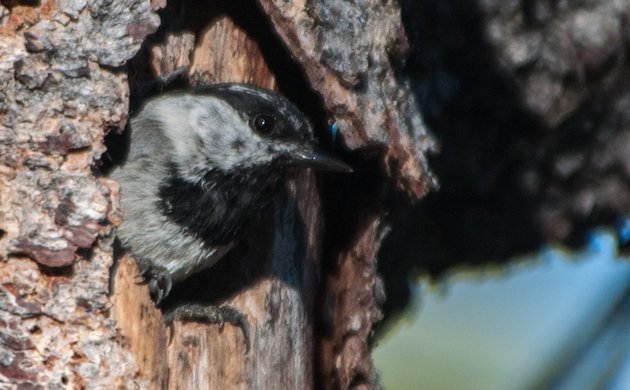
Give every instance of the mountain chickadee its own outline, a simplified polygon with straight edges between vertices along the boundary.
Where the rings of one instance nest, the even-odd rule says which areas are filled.
[[[142,275],[148,282],[152,297],[158,305],[170,292],[172,284],[214,265],[236,245],[244,222],[270,203],[282,180],[284,169],[293,165],[338,172],[352,172],[351,168],[341,161],[317,150],[311,125],[305,116],[288,100],[270,91],[244,84],[216,84],[163,95],[150,99],[130,122],[130,146],[126,162],[111,174],[121,184],[121,205],[125,218],[118,230],[118,236],[126,250],[135,257]],[[201,319],[222,324],[224,320],[241,326],[249,344],[246,321],[241,313],[228,306],[219,307],[189,304],[176,307],[167,319]]]

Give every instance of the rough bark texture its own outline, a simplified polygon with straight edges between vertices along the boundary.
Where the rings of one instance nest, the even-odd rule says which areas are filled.
[[[122,66],[135,55],[142,41],[158,27],[158,19],[144,1],[0,1],[0,277],[0,380],[15,387],[35,383],[44,386],[189,386],[301,388],[356,388],[377,386],[368,343],[385,295],[378,273],[385,274],[386,314],[405,307],[409,273],[420,268],[437,274],[457,264],[501,261],[549,242],[580,243],[589,228],[630,214],[630,99],[629,95],[630,5],[623,1],[545,1],[313,0],[152,1],[154,9],[162,9],[163,24],[124,71]],[[281,91],[313,119],[324,142],[326,122],[334,119],[340,130],[340,142],[330,147],[355,167],[354,175],[315,178],[309,174],[295,177],[275,205],[244,238],[245,244],[214,268],[178,286],[163,310],[185,300],[233,304],[246,314],[252,326],[252,353],[243,355],[242,335],[238,329],[177,323],[169,330],[148,298],[145,287],[134,284],[134,261],[123,258],[116,273],[113,315],[123,336],[117,338],[107,297],[112,251],[112,230],[120,221],[117,184],[98,175],[105,133],[122,128],[127,118],[126,72],[137,91],[156,77],[186,66],[192,82],[245,81]],[[433,162],[443,190],[414,205],[435,184],[424,155],[436,148],[420,117],[420,111],[440,139],[442,153]],[[111,155],[124,148],[124,140],[112,137]]]
[[[412,201],[424,195],[435,183],[426,165],[425,153],[435,147],[433,141],[427,134],[412,94],[395,76],[395,69],[407,55],[408,43],[400,22],[400,9],[395,1],[312,1],[287,3],[282,1],[260,0],[261,6],[269,15],[278,34],[305,71],[310,86],[321,95],[327,114],[337,120],[346,146],[356,152],[353,160],[358,168],[354,179],[344,178],[327,182],[327,202],[328,234],[325,270],[327,276],[321,298],[321,338],[319,348],[319,386],[326,388],[372,388],[377,385],[368,342],[374,325],[381,319],[380,304],[384,299],[381,283],[376,272],[377,256],[383,235],[387,228],[383,203],[386,194],[393,188],[403,191]],[[380,149],[372,158],[368,150]]]
[[[0,219],[0,255],[2,259],[0,295],[0,379],[14,387],[30,383],[45,387],[254,388],[356,388],[377,386],[367,340],[374,324],[382,317],[378,305],[385,298],[376,271],[377,252],[386,231],[384,199],[394,190],[413,200],[421,197],[434,183],[423,154],[434,146],[427,135],[412,94],[395,73],[408,49],[396,1],[238,1],[153,2],[153,8],[161,8],[162,25],[128,66],[131,85],[139,90],[155,77],[187,66],[191,84],[241,80],[281,91],[311,116],[324,139],[326,122],[334,119],[340,129],[340,143],[335,147],[357,170],[349,177],[328,177],[317,182],[311,173],[295,176],[269,212],[245,235],[244,243],[214,268],[177,286],[162,309],[167,310],[183,301],[229,304],[243,311],[251,324],[252,352],[244,355],[243,336],[236,327],[177,323],[170,329],[162,323],[161,313],[148,298],[145,286],[135,284],[136,270],[132,260],[123,256],[113,277],[113,308],[109,303],[108,294],[114,228],[120,221],[117,184],[98,175],[104,136],[123,127],[127,118],[127,78],[121,66],[134,55],[143,39],[157,28],[158,20],[147,2],[45,1],[30,6],[7,0],[0,7]],[[112,137],[111,157],[124,148],[124,139]]]
[[[38,3],[2,2],[0,6],[0,260],[0,387],[23,388],[30,386],[46,388],[110,387],[132,383],[137,379],[135,359],[118,341],[113,323],[106,314],[109,307],[108,292],[111,257],[112,228],[121,220],[116,208],[117,184],[106,179],[93,177],[92,170],[104,152],[103,138],[107,131],[125,124],[128,96],[124,73],[113,71],[135,54],[145,36],[156,28],[159,22],[146,1],[119,2],[45,1]]]
[[[328,114],[334,117],[342,131],[343,140],[351,150],[379,146],[386,148],[383,159],[389,176],[394,177],[397,186],[417,198],[422,197],[434,182],[426,164],[425,152],[435,147],[433,141],[427,134],[412,95],[395,77],[395,66],[407,56],[408,43],[400,21],[400,10],[396,1],[380,1],[362,0],[346,2],[330,1],[311,1],[287,3],[277,0],[260,0],[262,7],[269,15],[276,30],[294,57],[304,69],[310,85],[321,95]]]
[[[234,254],[196,280],[187,281],[169,305],[190,299],[233,305],[245,313],[252,324],[253,351],[250,356],[242,355],[240,331],[226,327],[223,331],[195,324],[175,325],[170,346],[164,351],[167,333],[147,298],[141,299],[127,283],[132,273],[125,265],[118,275],[116,292],[115,316],[140,358],[141,370],[156,384],[204,383],[266,388],[309,388],[315,385],[337,388],[376,384],[367,341],[373,325],[381,317],[374,297],[377,284],[375,261],[383,229],[378,196],[358,194],[331,207],[356,208],[352,202],[368,199],[362,223],[335,241],[335,250],[327,250],[327,270],[336,277],[327,278],[323,290],[316,288],[319,258],[324,240],[319,233],[321,227],[318,195],[311,179],[296,181],[291,192],[297,201],[297,215],[292,208],[276,208],[275,233],[249,241],[255,249]],[[262,3],[262,10],[271,16],[271,26],[255,4],[246,1],[185,4],[170,3],[162,13],[163,25],[131,67],[140,85],[149,72],[161,75],[189,66],[191,82],[245,81],[271,88],[277,87],[310,114],[321,128],[329,117],[336,120],[347,148],[369,151],[347,156],[359,164],[359,182],[377,176],[381,170],[396,175],[395,185],[415,197],[424,194],[430,181],[421,151],[431,145],[410,94],[397,84],[388,55],[403,56],[406,45],[400,24],[395,22],[399,11],[393,2],[371,7],[365,4],[321,5]],[[196,284],[220,286],[219,280],[249,273],[257,274],[236,282],[238,294],[201,297]],[[347,31],[336,31],[333,25],[323,20],[338,12],[348,13]],[[348,51],[341,38],[349,33],[362,42],[359,50]],[[147,349],[143,329],[153,329],[154,346]],[[269,377],[268,372],[283,371],[283,376]],[[147,325],[138,327],[138,312]],[[202,16],[195,12],[201,7],[209,11]],[[314,300],[325,307],[314,311]],[[373,36],[365,37],[366,29],[373,31]],[[313,348],[318,339],[317,360]],[[315,334],[315,325],[324,332]],[[337,183],[323,183],[329,188]]]

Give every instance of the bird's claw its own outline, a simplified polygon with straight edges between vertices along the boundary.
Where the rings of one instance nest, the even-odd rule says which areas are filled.
[[[139,275],[138,276],[143,279],[139,284],[148,282],[150,294],[156,305],[159,305],[169,294],[172,288],[173,282],[170,274],[164,267],[148,267],[140,270]]]
[[[222,331],[225,321],[240,328],[243,334],[244,338],[245,353],[248,353],[250,349],[249,324],[244,315],[236,309],[230,306],[215,306],[196,303],[187,303],[176,307],[165,315],[166,322],[171,322],[176,320],[183,321],[196,321],[217,324]]]

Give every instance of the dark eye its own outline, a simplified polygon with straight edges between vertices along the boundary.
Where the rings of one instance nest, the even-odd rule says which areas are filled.
[[[275,123],[275,118],[269,115],[261,114],[256,116],[253,120],[253,124],[255,131],[262,135],[268,135],[273,131]]]

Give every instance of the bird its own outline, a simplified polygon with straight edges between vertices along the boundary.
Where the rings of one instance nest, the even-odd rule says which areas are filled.
[[[148,283],[151,296],[157,306],[168,296],[174,283],[181,283],[191,276],[216,264],[242,240],[243,227],[252,217],[267,207],[279,190],[289,168],[308,168],[349,174],[353,169],[340,159],[322,151],[315,140],[311,122],[292,102],[277,93],[248,84],[225,83],[205,85],[167,93],[149,98],[129,122],[130,139],[127,160],[112,172],[111,176],[121,187],[120,203],[124,218],[116,233],[124,249],[135,258],[142,278]],[[196,304],[181,306],[172,319],[202,317],[222,324],[224,320],[243,325],[242,315],[232,308],[203,308]]]

